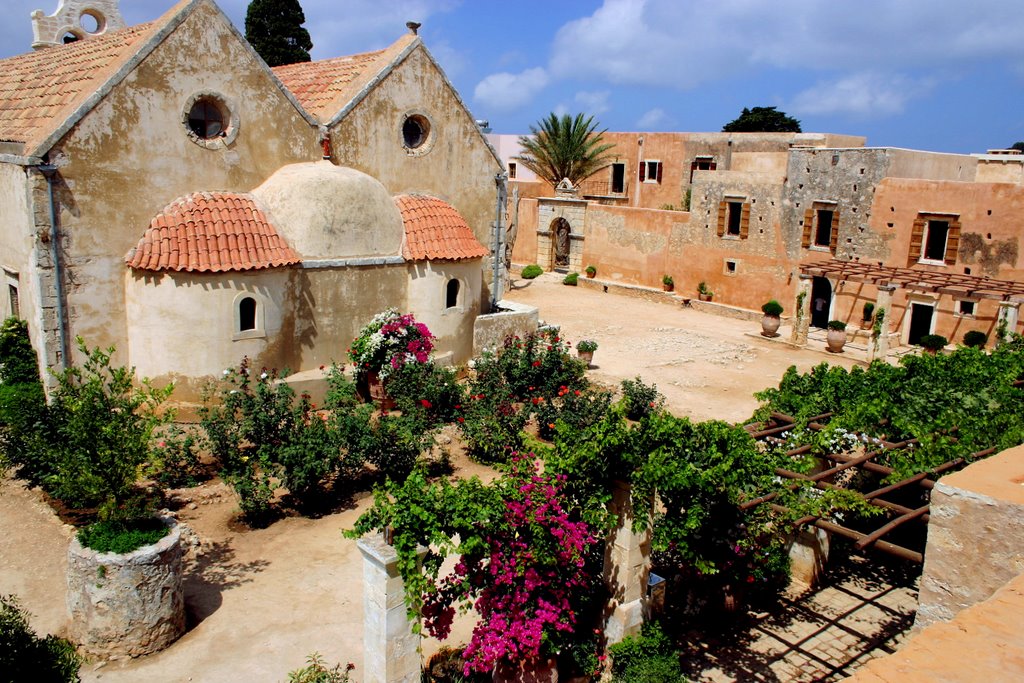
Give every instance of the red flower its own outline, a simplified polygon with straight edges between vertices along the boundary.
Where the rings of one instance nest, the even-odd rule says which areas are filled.
[[[423,407],[427,409],[433,408],[432,407],[432,403],[428,400],[423,398],[420,402]]]
[[[465,421],[463,417],[458,417],[457,419],[459,423],[464,423],[464,421]]]
[[[325,369],[325,365],[321,364],[319,367],[319,370],[323,371]]]
[[[533,361],[532,365],[533,367],[537,367],[541,365],[541,362],[538,360],[534,361]]]

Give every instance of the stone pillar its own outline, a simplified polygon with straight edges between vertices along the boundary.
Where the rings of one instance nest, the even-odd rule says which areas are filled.
[[[639,634],[644,621],[643,606],[650,568],[651,532],[649,528],[640,533],[633,532],[634,513],[631,500],[631,485],[622,481],[615,481],[610,509],[617,517],[617,525],[610,535],[605,546],[604,579],[612,595],[605,626],[605,636],[609,645],[621,642],[626,636]]]
[[[1018,323],[1020,303],[1013,301],[1000,302],[997,323],[997,335],[1000,330],[1005,330],[1005,335],[1014,332]],[[1005,339],[997,339],[996,342],[1001,343]]]
[[[889,285],[880,285],[878,289],[878,294],[875,306],[875,323],[867,344],[867,361],[881,360],[885,361],[888,354],[889,339],[892,316],[892,303],[895,286]]]
[[[816,586],[825,569],[829,553],[830,541],[828,532],[810,525],[801,529],[795,533],[790,544],[789,553],[791,565],[791,579],[812,588]]]
[[[933,488],[924,564],[915,629],[951,619],[961,610],[988,599],[1003,586],[1024,571],[1024,489],[1019,482],[1024,481],[1024,446],[1018,446],[972,464],[959,472],[942,477]]]
[[[404,599],[404,583],[398,571],[398,555],[394,548],[386,543],[381,534],[364,536],[356,543],[363,557],[364,656],[363,665],[363,682],[368,683],[419,683],[421,676],[421,665],[419,649],[420,637],[413,632],[413,622],[409,620]]]
[[[806,346],[810,322],[810,315],[811,295],[813,280],[813,276],[801,274],[798,279],[798,285],[797,304],[792,328],[791,339],[792,343],[799,346]]]

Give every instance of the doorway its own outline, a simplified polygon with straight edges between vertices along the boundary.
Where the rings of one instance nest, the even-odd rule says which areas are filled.
[[[922,337],[931,333],[934,310],[934,305],[929,303],[912,303],[911,305],[908,344],[913,345],[919,345]]]
[[[823,277],[814,277],[812,282],[811,301],[811,326],[816,328],[823,329],[828,325],[832,298],[832,286],[829,280]]]

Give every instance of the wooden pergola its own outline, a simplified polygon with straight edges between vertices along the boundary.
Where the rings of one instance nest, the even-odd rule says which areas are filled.
[[[971,299],[989,299],[1009,302],[1012,296],[1024,298],[1024,283],[972,275],[929,271],[870,264],[857,261],[830,260],[816,263],[801,264],[800,269],[804,275],[834,278],[841,281],[861,282],[881,286],[893,286],[919,292],[944,294]]]

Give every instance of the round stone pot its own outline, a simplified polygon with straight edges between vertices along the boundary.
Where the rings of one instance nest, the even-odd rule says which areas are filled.
[[[829,329],[827,333],[826,340],[828,352],[839,353],[843,351],[843,348],[846,342],[846,330],[833,330]]]
[[[179,528],[175,519],[161,518],[171,531],[158,542],[126,554],[102,553],[82,546],[76,536],[71,541],[68,557],[67,604],[71,619],[71,640],[80,644],[87,653],[102,659],[116,659],[150,654],[162,650],[179,638],[185,632],[185,616],[182,574],[182,548]]]
[[[587,364],[588,368],[592,363],[593,358],[594,354],[594,351],[582,351],[577,349],[578,357]]]
[[[778,330],[781,324],[781,318],[778,316],[774,316],[764,315],[761,321],[762,327],[761,335],[768,337],[773,337],[778,336]]]

